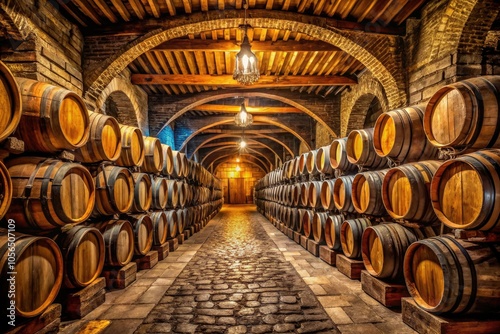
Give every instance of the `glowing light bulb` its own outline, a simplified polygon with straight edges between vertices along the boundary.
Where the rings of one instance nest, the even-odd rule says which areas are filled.
[[[239,172],[241,169],[239,165],[237,165],[235,169],[237,169],[235,170]]]
[[[247,145],[247,143],[243,140],[241,140],[240,143],[240,148],[242,148],[242,149],[246,147]]]

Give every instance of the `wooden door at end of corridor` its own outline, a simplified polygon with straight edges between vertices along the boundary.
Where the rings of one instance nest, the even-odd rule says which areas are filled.
[[[229,204],[245,204],[246,202],[245,185],[244,178],[230,178],[229,181],[229,192]]]

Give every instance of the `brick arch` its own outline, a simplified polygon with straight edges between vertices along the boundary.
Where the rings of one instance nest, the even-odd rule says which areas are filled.
[[[247,163],[257,167],[258,168],[263,172],[265,173],[269,173],[264,168],[255,162],[248,159],[243,160],[245,161],[241,161],[241,163]],[[213,174],[216,174],[216,171],[218,167],[222,164],[231,160],[231,155],[224,155],[219,158],[226,158],[224,160],[220,161],[217,163],[217,167],[214,168],[214,170]],[[242,155],[240,156],[244,156],[246,155]],[[214,160],[213,164],[215,162]],[[221,159],[217,159],[219,160]]]
[[[253,117],[255,122],[260,122],[270,124],[286,130],[300,140],[303,145],[309,150],[311,150],[310,146],[304,138],[298,133],[289,127],[282,124],[269,118],[260,116]],[[178,150],[181,151],[187,146],[187,143],[199,133],[216,126],[230,123],[234,122],[233,118],[229,118],[211,123],[207,125],[197,129],[198,130],[192,132],[184,141],[181,145]]]
[[[392,73],[381,61],[365,48],[341,32],[328,29],[328,24],[324,22],[319,26],[321,18],[314,17],[314,22],[309,22],[301,15],[286,13],[281,14],[283,18],[271,17],[269,11],[260,11],[247,20],[249,24],[256,28],[273,29],[279,29],[300,32],[336,46],[348,53],[363,64],[367,69],[373,73],[383,86],[386,93],[390,108],[396,108],[406,103],[406,93],[398,88],[398,82],[401,86],[405,84],[396,80],[397,69]],[[238,28],[243,22],[243,18],[235,18],[217,17],[217,13],[191,14],[190,21],[194,23],[184,24],[185,20],[173,21],[165,25],[166,27],[152,31],[126,45],[112,57],[105,60],[87,79],[88,88],[85,96],[88,101],[92,101],[94,96],[98,96],[101,90],[132,61],[144,53],[166,41],[202,31],[208,31],[218,29]]]
[[[97,110],[105,114],[109,114],[117,118],[118,122],[122,124],[140,127],[145,134],[149,134],[149,130],[147,126],[147,119],[143,116],[147,114],[147,105],[145,106],[143,101],[140,100],[137,92],[137,88],[132,85],[129,80],[121,76],[118,76],[113,79],[97,98],[96,103]],[[110,106],[116,107],[116,115],[110,112]]]
[[[388,102],[385,97],[384,91],[382,86],[371,73],[365,73],[359,80],[359,84],[349,92],[343,93],[342,96],[341,118],[342,122],[341,127],[342,131],[341,132],[342,136],[346,136],[353,129],[363,128],[370,105],[374,98],[378,99],[383,113],[389,110]]]
[[[301,104],[289,98],[275,94],[263,92],[242,92],[237,95],[243,98],[258,97],[265,98],[282,102],[294,107],[295,107],[314,119],[319,123],[324,126],[333,137],[338,137],[327,123],[323,119],[308,108]],[[185,113],[200,105],[215,101],[234,97],[234,93],[218,93],[209,95],[198,99],[194,99],[191,103],[182,108],[174,114],[158,132],[162,132],[163,128],[171,124]]]
[[[14,0],[8,1],[0,1],[0,22],[2,27],[5,28],[7,36],[5,37],[9,38],[11,43],[15,44],[15,40],[19,41],[27,39],[31,33],[35,32],[38,29],[32,24],[24,13],[24,11],[21,7],[22,3],[20,3]]]
[[[194,154],[206,144],[214,140],[221,139],[219,138],[234,137],[241,137],[241,135],[227,133],[229,134],[220,134],[214,135],[204,141],[198,145],[192,153],[191,152],[190,158],[192,158]],[[269,136],[265,134],[259,134],[258,136],[275,141],[279,144],[289,152],[291,156],[294,156],[293,151],[283,142],[271,136]],[[248,135],[250,136],[253,134],[249,133]]]
[[[275,156],[280,160],[278,161],[282,161],[281,157],[279,155],[273,148],[268,145],[261,142],[253,138],[245,137],[246,142],[250,145],[251,144],[255,144],[259,145],[254,147],[269,149],[268,150]],[[237,141],[231,140],[233,141],[218,142],[213,144],[220,144],[216,146],[232,146],[236,147],[239,143],[239,141]],[[235,137],[240,138],[241,136],[234,135],[231,137]],[[204,147],[199,147],[202,148]]]
[[[213,150],[208,154],[201,160],[201,164],[205,164],[204,163],[209,156],[220,151],[227,150],[234,150],[236,146],[232,145],[231,146],[227,146],[219,147]],[[273,164],[265,154],[254,149],[248,148],[246,149],[254,153],[252,154],[256,154],[260,156],[266,160],[269,164],[269,166],[273,166]],[[215,161],[221,157],[219,156],[224,156],[222,155],[218,156],[216,156],[214,160],[210,160],[210,165]],[[264,166],[266,166],[267,165],[263,162]],[[262,162],[262,160],[255,158]]]

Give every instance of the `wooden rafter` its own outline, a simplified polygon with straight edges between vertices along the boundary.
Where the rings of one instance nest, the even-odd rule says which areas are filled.
[[[285,107],[265,107],[267,106],[258,107],[246,106],[246,110],[250,113],[261,114],[265,114],[270,113],[274,114],[287,113],[302,113],[302,111],[297,108],[289,106]],[[236,113],[240,111],[240,105],[227,105],[207,104],[203,104],[205,105],[200,105],[194,108],[194,110],[214,112],[225,113]]]
[[[258,88],[269,88],[299,86],[324,86],[347,85],[357,85],[357,80],[353,78],[345,76],[315,76],[311,75],[303,76],[261,76],[258,82],[248,86],[241,85],[232,78],[232,75],[203,75],[181,74],[133,74],[131,80],[133,84],[140,85],[205,85],[225,87]]]

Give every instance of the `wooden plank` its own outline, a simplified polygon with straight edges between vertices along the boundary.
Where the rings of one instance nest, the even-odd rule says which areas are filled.
[[[413,298],[402,298],[402,316],[403,322],[421,334],[495,334],[499,332],[500,324],[500,320],[496,314],[480,314],[472,316],[465,315],[457,315],[453,317],[449,316],[437,316],[427,312],[416,305]]]
[[[308,238],[303,235],[300,235],[300,244],[303,248],[307,250],[307,242]]]
[[[182,74],[132,74],[131,80],[133,84],[142,85],[161,85],[166,84],[189,85],[212,85],[226,87],[240,87],[241,85],[234,80],[231,75],[204,75]],[[258,82],[248,87],[251,88],[276,87],[306,86],[317,86],[354,85],[358,83],[356,79],[344,76],[300,76],[261,76]],[[217,70],[222,71],[222,68]]]
[[[57,0],[58,4],[66,11],[80,24],[85,27],[87,26],[86,22],[82,20],[80,16],[75,13],[67,4],[67,1],[63,0]]]
[[[359,17],[358,16],[357,22],[362,22],[371,11],[377,2],[375,1],[370,1],[367,6],[366,6],[364,10]]]
[[[59,328],[61,315],[62,305],[53,303],[49,306],[42,314],[38,316],[33,318],[25,319],[18,318],[15,322],[16,326],[11,329],[7,331],[7,326],[5,323],[2,328],[5,333],[12,334],[35,333],[57,333]],[[6,314],[5,312],[2,314]]]
[[[361,272],[364,268],[364,264],[363,261],[355,260],[348,258],[341,254],[337,254],[336,265],[339,271],[340,272],[351,279],[355,280],[359,280],[361,276]]]
[[[288,11],[290,4],[291,0],[286,0],[283,2],[282,11]]]
[[[394,22],[398,25],[399,25],[405,21],[411,14],[425,2],[425,0],[412,0],[407,4],[405,8],[398,13],[393,19]],[[494,30],[493,27],[492,30]]]
[[[367,271],[363,270],[361,273],[361,282],[363,291],[365,292],[376,300],[383,305],[387,307],[401,307],[401,299],[404,297],[408,297],[410,296],[406,286],[404,283],[398,283],[386,282],[376,278],[370,275]]]
[[[159,18],[161,15],[160,7],[157,1],[158,0],[147,0],[150,7],[153,15],[155,18]]]
[[[83,13],[87,16],[95,23],[99,25],[103,24],[100,21],[99,16],[88,2],[87,0],[73,0],[78,6]]]
[[[182,0],[183,6],[184,4],[185,13],[187,14],[191,14],[192,12],[191,0]]]
[[[344,6],[341,12],[341,17],[342,19],[346,19],[347,17],[351,12],[353,8],[357,1],[355,0],[348,0],[348,2],[343,4],[345,5]]]
[[[66,293],[62,290],[61,294],[65,300],[64,307],[64,312],[70,319],[79,319],[84,317],[106,301],[105,300],[105,293],[106,281],[104,277],[100,277],[93,282],[88,286],[78,291]]]
[[[137,266],[138,270],[143,270],[152,269],[158,262],[158,252],[155,250],[151,250],[145,255],[135,259]]]
[[[129,3],[137,17],[141,19],[144,19],[146,13],[142,4],[140,1],[141,0],[129,0]]]
[[[209,51],[232,52],[239,52],[240,47],[235,41],[221,40],[215,40],[209,41],[201,39],[189,40],[191,39],[176,39],[163,43],[154,48],[154,50],[172,51],[176,50],[191,51]],[[328,43],[320,41],[314,41],[308,40],[296,41],[292,40],[286,41],[278,41],[274,42],[268,41],[257,41],[255,40],[251,42],[252,51],[256,52],[261,51],[272,51],[277,52],[281,51],[288,52],[328,51],[340,51],[338,47]]]
[[[204,11],[208,11],[208,0],[201,0],[201,10]]]
[[[104,0],[94,0],[94,2],[97,6],[108,19],[109,20],[114,23],[118,22],[118,18],[116,17],[111,9]]]
[[[376,23],[378,20],[384,13],[394,0],[388,0],[385,4],[381,2],[378,2],[377,5],[380,4],[374,11],[376,13],[374,17],[372,18],[371,23]]]
[[[130,21],[130,14],[129,12],[123,3],[122,0],[111,0],[111,1],[118,12],[122,18],[126,21]]]
[[[320,259],[332,266],[335,266],[336,264],[336,257],[339,253],[335,251],[328,248],[328,247],[324,245],[319,247],[319,255]]]
[[[178,239],[176,238],[172,238],[174,239],[167,240],[167,241],[169,245],[169,252],[173,252],[177,250],[179,246]]]
[[[323,12],[323,8],[325,7],[327,0],[319,0],[314,8],[314,10],[313,14],[315,15],[319,15]]]
[[[383,23],[384,26],[387,26],[393,19],[403,8],[406,4],[407,4],[408,0],[398,0],[391,6],[386,10],[385,10],[380,18]]]
[[[320,256],[319,255],[319,243],[315,241],[312,239],[308,239],[307,244],[307,249],[310,253],[316,257]]]
[[[283,107],[255,106],[257,107],[250,106],[246,106],[246,110],[250,113],[262,114],[266,114],[271,113],[271,114],[288,113],[303,113],[299,108],[289,106]],[[208,104],[205,104],[194,107],[193,110],[208,111],[212,112],[229,113],[236,113],[240,111],[240,105],[226,105]]]
[[[176,14],[176,10],[175,6],[173,2],[173,0],[164,0],[166,4],[168,11],[171,16],[175,16]]]

